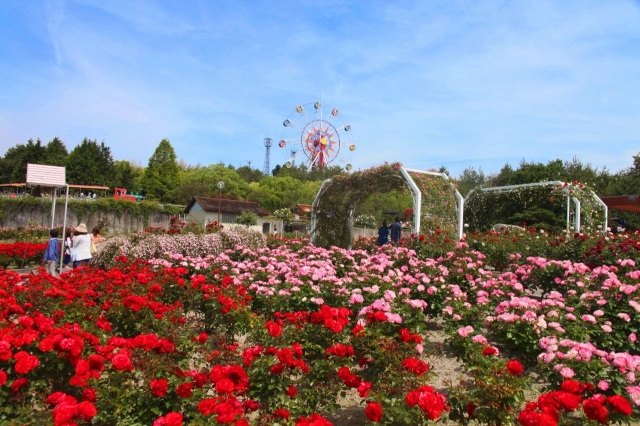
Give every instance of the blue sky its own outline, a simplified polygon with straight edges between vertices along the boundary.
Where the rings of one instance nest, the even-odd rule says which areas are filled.
[[[355,170],[395,161],[419,170],[446,167],[455,178],[468,166],[491,175],[508,163],[515,167],[523,160],[539,162],[576,157],[584,163],[614,172],[632,165],[632,156],[640,152],[640,1],[625,0],[488,0],[318,1],[296,0],[173,1],[77,0],[0,0],[0,156],[16,144],[39,138],[45,143],[57,136],[71,149],[86,137],[107,143],[115,159],[132,161],[144,166],[163,137],[171,141],[178,158],[191,165],[222,163],[263,169],[265,157],[264,137],[274,138],[269,167],[285,163],[290,150],[277,148],[277,140],[291,136],[281,123],[300,105],[320,101],[341,111],[340,118],[352,126],[349,142],[358,146],[354,153],[334,160],[351,162]]]

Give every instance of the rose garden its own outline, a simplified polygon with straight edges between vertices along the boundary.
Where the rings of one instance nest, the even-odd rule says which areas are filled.
[[[398,245],[377,246],[372,239],[358,239],[348,248],[239,230],[222,230],[213,234],[145,233],[108,238],[90,267],[77,268],[56,278],[43,272],[22,274],[10,268],[39,264],[45,245],[0,244],[0,290],[0,420],[1,424],[188,425],[331,425],[347,402],[361,410],[362,424],[515,424],[530,425],[630,423],[640,418],[640,352],[637,341],[640,318],[640,233],[612,234],[596,227],[582,232],[549,233],[535,228],[512,229],[505,233],[467,232],[461,240],[449,228],[431,223],[426,231],[404,237]],[[444,386],[432,386],[442,373],[430,364],[435,357],[456,357],[463,365],[460,377],[439,377]],[[433,339],[434,332],[444,334],[444,342]]]

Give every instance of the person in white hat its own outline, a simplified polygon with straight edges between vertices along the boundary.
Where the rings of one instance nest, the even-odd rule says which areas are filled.
[[[76,268],[80,266],[87,266],[92,258],[91,251],[91,236],[87,232],[87,228],[84,223],[80,223],[74,230],[73,247],[75,250],[75,258],[73,264],[73,268]]]

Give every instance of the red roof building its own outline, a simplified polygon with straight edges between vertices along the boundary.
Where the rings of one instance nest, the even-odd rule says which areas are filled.
[[[235,224],[238,216],[247,211],[254,213],[258,218],[258,224],[261,228],[263,221],[262,219],[270,214],[267,210],[261,207],[259,203],[251,201],[245,201],[194,196],[189,202],[185,208],[186,220],[190,222],[202,223],[204,225],[209,222],[218,221],[218,215],[222,224]]]

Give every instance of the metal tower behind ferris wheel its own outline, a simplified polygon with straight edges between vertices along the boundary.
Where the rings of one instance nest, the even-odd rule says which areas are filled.
[[[295,160],[304,154],[309,170],[316,169],[322,169],[336,161],[343,162],[345,171],[351,170],[350,154],[357,148],[351,141],[351,126],[343,121],[339,110],[319,102],[311,104],[299,105],[294,110],[283,122],[284,129],[283,136],[278,145],[285,153],[288,146],[290,154],[284,166],[289,167],[295,166]]]

